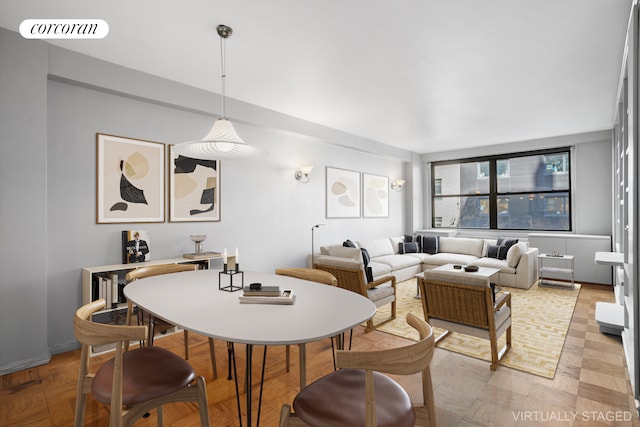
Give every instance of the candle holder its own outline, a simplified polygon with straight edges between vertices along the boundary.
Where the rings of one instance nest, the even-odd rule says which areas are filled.
[[[239,271],[237,263],[234,270],[229,270],[226,263],[223,266],[223,270],[219,272],[219,290],[230,292],[234,292],[243,289],[244,285],[244,278],[243,271]],[[240,284],[237,284],[237,280],[234,286],[234,280],[235,276],[240,276]],[[222,284],[224,279],[225,285]]]

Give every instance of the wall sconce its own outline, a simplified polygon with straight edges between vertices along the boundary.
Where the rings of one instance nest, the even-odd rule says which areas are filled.
[[[392,181],[390,185],[391,189],[397,192],[401,192],[404,185],[406,181],[401,179],[397,179],[397,180]]]
[[[295,179],[301,182],[302,183],[308,183],[309,181],[309,176],[313,168],[313,166],[304,166],[306,167],[302,167],[295,172]]]

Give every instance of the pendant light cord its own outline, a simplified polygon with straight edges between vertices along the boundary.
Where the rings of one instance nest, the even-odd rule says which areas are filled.
[[[225,100],[225,77],[226,79],[225,66],[225,37],[220,37],[220,46],[221,46],[220,50],[221,54],[221,81],[222,103],[222,119],[226,119]]]

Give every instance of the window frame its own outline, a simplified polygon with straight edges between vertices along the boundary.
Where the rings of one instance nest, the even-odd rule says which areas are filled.
[[[474,197],[489,197],[489,227],[467,227],[455,226],[454,229],[508,230],[537,232],[544,231],[569,232],[573,231],[572,192],[573,194],[571,166],[572,162],[571,153],[571,147],[559,147],[555,148],[495,155],[474,157],[433,162],[431,164],[431,177],[430,181],[431,191],[431,228],[442,228],[442,225],[436,226],[436,199]],[[567,213],[568,229],[550,228],[498,228],[498,210],[499,200],[513,196],[517,196],[526,194],[533,198],[541,195],[548,196],[559,194],[567,194],[568,208]],[[565,171],[553,171],[552,174],[567,174],[568,189],[558,190],[518,191],[510,191],[498,192],[498,180],[506,176],[498,176],[497,163],[501,160],[509,160],[507,177],[511,177],[511,159],[522,157],[545,156],[566,154],[567,162]],[[479,163],[489,161],[489,176],[480,178],[478,167],[478,179],[489,179],[489,193],[435,194],[435,181],[442,178],[435,178],[435,167],[468,163]]]

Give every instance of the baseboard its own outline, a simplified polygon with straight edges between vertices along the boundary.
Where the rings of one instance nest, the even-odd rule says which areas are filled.
[[[51,358],[51,354],[47,354],[46,356],[41,356],[41,357],[22,360],[4,365],[0,365],[0,376],[27,369],[46,364],[50,362]]]

